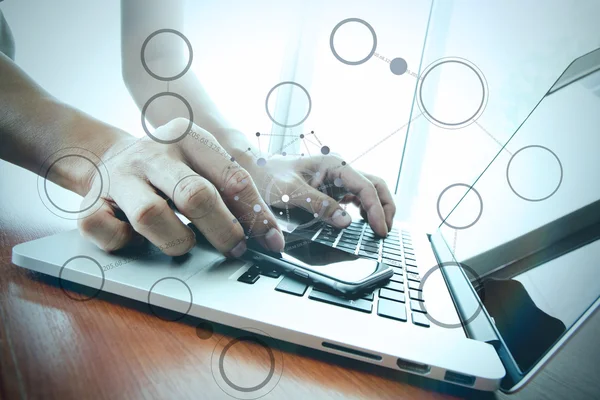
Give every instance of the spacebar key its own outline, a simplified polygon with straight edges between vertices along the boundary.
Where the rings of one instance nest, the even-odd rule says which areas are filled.
[[[316,300],[335,305],[367,313],[371,313],[372,309],[372,303],[366,300],[362,299],[348,300],[328,293],[312,290],[309,296],[310,299]]]

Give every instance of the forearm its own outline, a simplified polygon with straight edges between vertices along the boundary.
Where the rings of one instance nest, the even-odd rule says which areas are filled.
[[[191,68],[182,76],[169,82],[157,79],[149,74],[147,69],[160,76],[174,76],[185,70],[190,58],[185,42],[179,37],[172,33],[157,34],[147,41],[150,36],[160,29],[168,28],[184,34],[184,4],[182,0],[174,0],[167,2],[160,0],[122,0],[121,10],[122,26],[122,68],[123,78],[129,91],[141,111],[152,97],[160,93],[169,92],[178,94],[188,102],[191,109],[193,122],[212,133],[226,150],[237,159],[252,158],[247,149],[254,148],[246,136],[237,130],[223,115],[211,99]],[[172,96],[161,96],[148,105],[145,117],[155,128],[161,126],[178,117],[190,118],[190,112],[180,100]],[[195,53],[193,58],[198,59],[202,54]],[[141,51],[145,41],[146,46],[142,55]],[[142,63],[142,57],[146,65],[145,69]]]
[[[40,168],[46,159],[59,150],[72,147],[84,148],[99,156],[118,138],[127,135],[123,132],[94,119],[80,111],[62,103],[47,93],[31,79],[15,64],[7,57],[0,52],[0,158],[39,174]],[[74,158],[68,162],[55,164],[48,178],[63,187],[80,194],[85,194],[88,190],[86,178],[89,172],[89,165]]]

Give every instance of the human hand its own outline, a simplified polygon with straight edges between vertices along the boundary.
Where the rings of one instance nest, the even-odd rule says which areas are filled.
[[[216,249],[227,255],[238,257],[246,250],[246,237],[253,237],[268,250],[278,252],[284,248],[284,239],[273,215],[261,197],[251,176],[222,148],[213,135],[194,124],[190,133],[175,143],[164,144],[145,138],[138,140],[129,136],[113,144],[102,157],[110,178],[110,187],[108,196],[102,198],[102,203],[93,214],[80,219],[78,225],[82,234],[106,251],[114,251],[144,237],[162,250],[165,254],[173,256],[185,254],[195,245],[194,233],[175,214],[165,199],[171,199],[179,211],[189,219]],[[189,120],[177,119],[155,130],[154,137],[176,138],[188,129]],[[86,178],[90,190],[84,198],[82,209],[86,209],[97,198],[91,193],[97,193],[102,182],[95,169]],[[118,218],[121,213],[127,218]]]
[[[261,194],[268,204],[276,208],[299,207],[332,225],[339,228],[346,228],[351,222],[351,217],[344,210],[340,204],[351,202],[360,207],[361,214],[370,224],[374,232],[383,237],[391,230],[396,210],[391,192],[385,183],[381,178],[357,171],[337,156],[331,155],[305,157],[297,159],[281,156],[272,157],[263,165],[240,161],[259,185]]]

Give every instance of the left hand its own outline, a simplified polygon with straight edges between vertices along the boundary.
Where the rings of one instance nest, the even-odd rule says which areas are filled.
[[[352,202],[360,208],[362,216],[368,221],[374,232],[385,238],[391,229],[396,210],[391,192],[385,183],[381,178],[357,171],[349,165],[343,163],[342,159],[334,155],[304,157],[297,159],[281,156],[274,156],[261,166],[255,161],[244,166],[257,184],[259,191],[266,203],[273,207],[283,208],[287,206],[302,208],[338,228],[345,228],[352,222],[349,214],[345,212],[340,204]]]

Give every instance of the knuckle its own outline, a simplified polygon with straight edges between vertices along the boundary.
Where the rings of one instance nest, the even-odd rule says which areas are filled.
[[[245,238],[243,230],[239,224],[230,224],[231,228],[227,229],[223,229],[220,233],[217,238],[219,247],[221,247],[227,251],[232,249],[241,241]]]
[[[130,217],[130,221],[134,227],[148,227],[153,225],[156,221],[165,211],[168,207],[167,202],[162,199],[144,203],[137,207],[132,213]]]
[[[79,219],[77,223],[79,230],[84,234],[89,236],[93,236],[93,235],[101,225],[104,219],[98,213],[90,215],[85,218]]]
[[[223,186],[224,190],[224,195],[228,197],[239,195],[243,195],[247,193],[252,190],[253,186],[253,182],[251,176],[244,168],[239,168],[232,171],[225,175],[225,181]]]
[[[173,129],[180,130],[184,130],[189,126],[190,122],[191,121],[187,118],[183,117],[177,117],[170,121],[166,126]]]
[[[176,196],[177,201],[176,203],[178,208],[185,214],[214,203],[217,195],[216,191],[212,185],[203,179],[187,179],[182,182]]]

